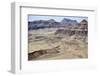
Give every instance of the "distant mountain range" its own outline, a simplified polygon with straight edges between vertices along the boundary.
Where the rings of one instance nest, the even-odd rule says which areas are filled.
[[[61,21],[61,25],[62,24],[74,25],[73,24],[77,25],[79,23],[75,20],[73,20],[65,18]]]
[[[67,19],[69,18],[65,18],[60,21],[62,22],[58,22],[53,19],[47,20],[37,20],[29,22],[28,23],[28,30],[34,30],[48,28],[57,28],[69,26],[71,26],[75,25],[73,26],[78,25],[80,24],[76,21],[78,20]]]

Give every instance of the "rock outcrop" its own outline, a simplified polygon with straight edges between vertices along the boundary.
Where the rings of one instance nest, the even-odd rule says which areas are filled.
[[[58,49],[59,51],[59,46],[55,46],[57,47],[54,47],[50,49],[44,49],[33,51],[35,52],[28,53],[28,60],[36,59],[37,58],[41,56],[46,55],[58,54],[59,53]]]
[[[74,26],[72,24],[69,29],[68,25],[67,27],[62,29],[58,29],[55,33],[57,36],[57,34],[61,34],[69,36],[73,36],[74,35],[78,37],[79,36],[83,36],[87,37],[88,33],[88,22],[86,20],[82,20],[79,24]]]

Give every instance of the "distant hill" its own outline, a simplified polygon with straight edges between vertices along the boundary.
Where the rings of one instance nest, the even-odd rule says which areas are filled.
[[[73,20],[65,18],[61,21],[61,24],[73,25],[77,24],[79,23],[75,20]]]
[[[69,25],[78,25],[79,23],[75,20],[73,20],[65,18],[64,19],[63,18],[61,22],[58,22],[53,19],[47,20],[37,20],[29,22],[28,23],[28,30],[34,30],[48,28],[54,28],[65,27]]]

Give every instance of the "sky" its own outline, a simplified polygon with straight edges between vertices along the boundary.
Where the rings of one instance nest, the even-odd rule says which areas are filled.
[[[81,22],[83,19],[88,20],[88,17],[78,16],[49,16],[37,15],[29,15],[28,17],[28,21],[41,20],[46,20],[53,19],[59,22],[64,18],[72,19],[73,20],[77,20],[77,22]]]

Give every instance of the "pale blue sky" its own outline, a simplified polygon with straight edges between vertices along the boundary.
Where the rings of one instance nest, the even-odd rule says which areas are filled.
[[[64,18],[72,19],[73,20],[77,20],[79,22],[83,20],[84,19],[88,20],[88,17],[76,16],[41,16],[43,15],[40,16],[36,15],[38,16],[34,15],[29,15],[28,17],[28,21],[41,20],[46,20],[53,19],[59,22]]]

